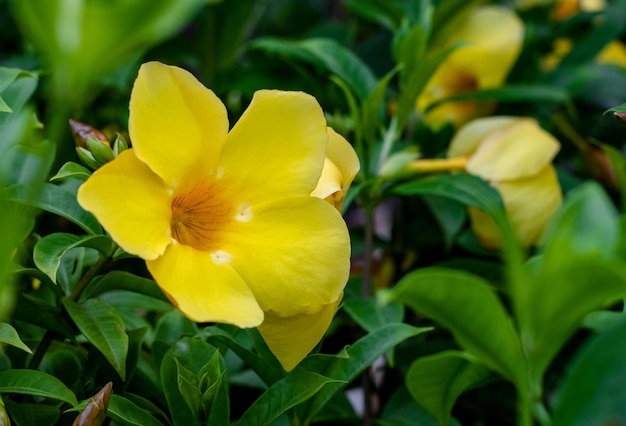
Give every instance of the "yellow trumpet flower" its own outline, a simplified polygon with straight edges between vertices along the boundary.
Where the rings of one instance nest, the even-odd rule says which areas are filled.
[[[322,178],[336,186],[329,192],[332,185],[324,183],[320,195],[326,198],[346,189],[358,169],[358,160],[345,168],[342,160],[354,153],[333,158],[333,147],[338,143],[345,154],[351,150],[348,143],[327,127],[321,107],[312,96],[299,92],[263,90],[255,94],[249,107],[230,131],[225,107],[219,99],[185,70],[152,62],[143,65],[133,87],[130,103],[129,131],[133,146],[96,171],[79,189],[78,199],[81,206],[95,215],[112,237],[123,249],[144,259],[153,278],[178,309],[195,322],[225,322],[241,327],[257,327],[270,348],[286,370],[292,369],[323,337],[340,302],[349,273],[350,243],[347,228],[335,205],[311,195],[318,186],[329,146],[329,159],[342,174]]]

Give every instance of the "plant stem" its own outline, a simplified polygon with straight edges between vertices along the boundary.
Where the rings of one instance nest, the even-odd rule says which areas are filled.
[[[383,140],[381,149],[376,169],[377,173],[381,170],[384,164],[391,152],[398,132],[398,120],[396,116],[393,116],[388,127],[383,135]]]
[[[40,363],[51,344],[53,342],[55,333],[51,330],[47,330],[44,336],[37,347],[28,365],[28,368],[35,370],[38,368]]]
[[[374,208],[368,205],[365,209],[365,230],[364,253],[364,267],[362,283],[362,297],[366,299],[372,296],[372,272],[373,250],[374,222]],[[368,366],[364,371],[362,375],[363,403],[363,425],[368,426],[372,424],[373,413],[372,406],[372,388],[371,384],[372,372],[372,367]]]
[[[97,273],[108,258],[108,256],[100,256],[97,262],[93,264],[87,272],[76,285],[69,296],[67,298],[70,300],[75,301],[78,297],[84,288],[87,284],[95,275]]]

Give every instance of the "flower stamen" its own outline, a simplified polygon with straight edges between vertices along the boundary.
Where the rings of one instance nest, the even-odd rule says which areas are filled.
[[[223,187],[215,182],[201,182],[192,187],[180,190],[172,199],[171,208],[172,213],[170,225],[173,238],[180,243],[200,250],[213,252],[219,249],[224,231],[231,221],[234,215],[234,209],[232,204],[224,195]]]

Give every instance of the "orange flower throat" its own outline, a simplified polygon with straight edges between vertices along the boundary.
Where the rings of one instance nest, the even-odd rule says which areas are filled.
[[[212,182],[201,182],[189,188],[185,188],[177,193],[172,199],[171,208],[172,214],[170,223],[172,235],[179,243],[189,246],[199,250],[212,252],[218,250],[223,239],[224,231],[235,218],[236,209],[224,193],[223,186],[214,181]]]

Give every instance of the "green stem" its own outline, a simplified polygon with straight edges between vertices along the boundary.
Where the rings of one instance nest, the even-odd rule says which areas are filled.
[[[78,297],[84,288],[88,283],[97,273],[101,268],[108,258],[110,256],[100,256],[97,262],[93,264],[87,272],[76,285],[69,296],[67,298],[70,300],[75,301]]]
[[[370,206],[365,207],[365,230],[364,253],[364,267],[362,283],[362,297],[366,299],[372,296],[372,274],[373,252],[374,222],[374,209]],[[363,423],[366,426],[371,426],[373,417],[372,400],[372,390],[371,383],[372,373],[371,366],[365,369],[362,375],[363,402],[364,406]]]
[[[49,348],[54,339],[55,332],[51,330],[47,330],[44,336],[37,347],[28,365],[28,368],[35,370],[39,367],[39,365],[45,354]]]

